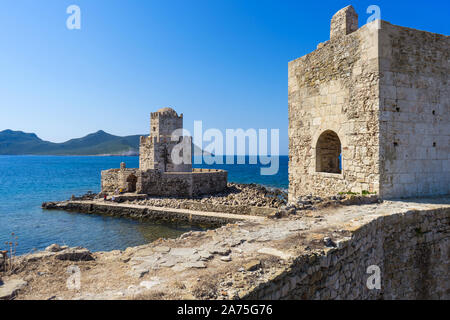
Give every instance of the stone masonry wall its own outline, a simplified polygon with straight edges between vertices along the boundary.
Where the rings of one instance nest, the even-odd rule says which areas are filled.
[[[227,171],[222,170],[206,169],[193,169],[192,177],[193,181],[193,185],[192,192],[193,195],[199,195],[203,194],[214,193],[222,191],[227,187]]]
[[[190,197],[203,194],[212,194],[224,190],[227,185],[227,172],[222,170],[195,169],[191,172],[163,172],[156,170],[139,171],[137,174],[137,193],[159,196]]]
[[[305,194],[330,195],[345,191],[360,192],[364,190],[377,193],[383,198],[411,197],[450,194],[450,88],[449,84],[450,66],[450,37],[393,25],[384,21],[374,21],[355,31],[357,17],[351,5],[336,13],[331,22],[331,39],[319,45],[316,51],[289,63],[289,124],[290,154],[289,177],[290,181],[289,200],[293,202],[298,197]],[[318,142],[325,132],[329,137],[336,134],[342,147],[342,170],[336,169],[336,153],[331,146],[322,145],[318,149]]]
[[[378,111],[379,107],[378,90],[378,32],[368,24],[349,34],[334,34],[332,39],[319,45],[318,49],[311,53],[289,63],[289,182],[289,200],[293,201],[301,195],[310,194],[325,196],[348,191],[360,192],[366,190],[373,192],[379,192],[379,154],[378,150],[379,142]],[[317,142],[321,134],[328,130],[336,132],[342,146],[342,173],[316,172],[316,148]]]
[[[181,147],[183,143],[186,147],[184,149],[191,148],[191,141],[190,137],[181,137],[179,141],[157,142],[157,138],[152,136],[141,137],[140,148],[139,166],[142,171],[157,169],[161,171],[174,172],[190,172],[192,169],[192,163],[187,163],[175,164],[172,160],[172,151],[177,146]],[[179,153],[181,158],[183,150]],[[184,141],[181,139],[187,139]]]
[[[344,35],[350,34],[358,29],[358,16],[356,12],[352,6],[348,6],[341,9],[332,17],[330,29],[330,39]]]
[[[404,197],[450,194],[450,87],[449,83],[450,67],[450,37],[393,25],[382,20],[379,36],[380,48],[380,157],[381,186],[380,192],[383,197]]]
[[[138,174],[138,169],[130,169],[124,168],[122,169],[115,169],[105,170],[101,172],[101,188],[102,192],[111,193],[121,189],[125,192],[135,192]]]
[[[336,248],[328,249],[320,255],[306,254],[298,257],[289,268],[270,280],[251,290],[244,298],[251,299],[446,299],[450,299],[450,278],[449,274],[450,264],[450,211],[448,207],[426,211],[410,210],[405,213],[382,216],[361,227],[353,232],[352,236],[338,243]],[[381,289],[367,289],[367,279],[374,273],[367,274],[367,268],[373,264],[381,269]]]
[[[192,193],[192,178],[190,173],[166,173],[156,170],[149,170],[147,171],[141,171],[139,175],[137,192],[140,193],[157,196],[169,196],[190,197]]]
[[[156,143],[156,137],[150,136],[142,136],[140,137],[139,160],[139,166],[140,170],[144,170],[142,171],[153,169],[155,168],[155,161],[154,146]]]
[[[171,111],[161,112],[160,111],[151,113],[150,128],[151,135],[157,137],[158,142],[166,142],[170,141],[170,138],[173,132],[177,129],[183,128],[183,115],[178,116],[172,109]]]

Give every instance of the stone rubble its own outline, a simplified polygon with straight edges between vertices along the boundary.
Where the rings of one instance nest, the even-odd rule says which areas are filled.
[[[206,195],[194,197],[193,199],[185,198],[150,197],[145,200],[140,200],[128,201],[129,203],[160,207],[179,208],[184,208],[185,205],[192,203],[199,203],[201,204],[210,203],[214,205],[239,206],[269,207],[276,208],[280,207],[286,203],[287,198],[287,194],[285,191],[275,188],[270,188],[254,184],[245,184],[229,183],[225,191],[211,195]]]

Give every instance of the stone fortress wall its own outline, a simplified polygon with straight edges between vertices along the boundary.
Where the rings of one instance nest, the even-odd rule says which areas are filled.
[[[332,195],[340,192],[365,190],[379,192],[378,109],[378,82],[377,78],[378,68],[378,49],[377,32],[366,25],[356,31],[358,25],[355,10],[341,10],[332,19],[331,40],[319,45],[318,49],[307,55],[289,63],[289,145],[290,159],[289,174],[290,180],[289,195],[290,199],[306,194]],[[342,169],[335,163],[342,152]],[[318,151],[323,157],[317,158]],[[347,23],[352,27],[348,30]]]
[[[244,299],[315,299],[319,300],[340,299],[386,300],[399,299],[440,299],[445,300],[449,299],[450,280],[448,273],[450,266],[450,245],[448,235],[450,231],[450,209],[444,207],[439,209],[425,210],[410,210],[406,212],[383,216],[364,224],[349,237],[338,242],[336,248],[328,248],[320,254],[304,254],[297,257],[291,265],[273,278],[249,291]],[[366,283],[370,276],[375,274],[373,270],[366,270],[370,266],[379,266],[380,288],[369,288]]]
[[[102,171],[102,192],[107,193],[112,193],[122,188],[123,192],[135,192],[139,194],[145,194],[157,196],[169,196],[190,197],[205,194],[221,192],[227,187],[227,172],[223,170],[205,169],[195,169],[191,172],[163,172],[159,170],[144,170],[123,168],[121,169],[113,169]]]
[[[367,191],[376,193],[385,198],[421,196],[448,194],[450,190],[450,133],[449,117],[450,99],[448,82],[450,42],[449,37],[392,25],[382,20],[381,29],[376,28],[379,21],[374,21],[358,29],[358,17],[352,6],[339,10],[332,18],[330,40],[318,45],[317,50],[289,63],[289,151],[290,155],[289,174],[289,197],[291,202],[301,195],[312,194],[327,196],[346,191],[358,192]]]
[[[450,69],[450,37],[393,25],[382,20],[379,36],[380,100],[380,152],[381,194],[394,197],[405,196],[449,194],[450,190],[450,85],[449,81]]]
[[[178,115],[172,108],[163,108],[152,114],[150,123],[151,133],[149,137],[141,137],[140,144],[139,169],[128,169],[123,162],[120,169],[113,169],[101,171],[102,193],[112,193],[118,190],[127,193],[132,192],[157,196],[193,197],[197,195],[215,193],[222,191],[227,187],[227,172],[223,170],[205,169],[193,169],[191,163],[178,164],[173,162],[171,157],[173,149],[180,147],[179,156],[183,157],[183,150],[180,146],[185,146],[184,150],[191,151],[192,143],[191,137],[182,137],[180,131],[180,137],[178,141],[172,141],[172,133],[176,130],[183,128],[183,115]]]
[[[217,193],[224,190],[227,186],[227,172],[223,170],[205,169],[201,169],[204,171],[199,171],[194,168],[192,172],[164,172],[152,170],[142,171],[138,177],[137,192],[158,196],[174,196],[191,197],[203,194]]]

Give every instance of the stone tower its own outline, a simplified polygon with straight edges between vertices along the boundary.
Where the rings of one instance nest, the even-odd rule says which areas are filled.
[[[140,147],[139,168],[127,168],[126,164],[121,162],[120,169],[102,170],[101,175],[102,192],[106,194],[111,193],[117,194],[117,192],[145,194],[154,196],[171,197],[189,197],[220,192],[227,188],[227,170],[192,168],[191,154],[192,144],[192,137],[183,136],[183,114],[178,115],[172,108],[163,108],[151,113],[150,126],[150,135],[140,137]]]
[[[140,151],[139,166],[140,170],[156,169],[163,172],[192,172],[192,164],[174,164],[171,155],[174,147],[182,141],[180,140],[172,141],[172,135],[176,130],[183,129],[183,114],[178,115],[172,108],[162,108],[155,112],[152,112],[150,118],[150,134],[148,137],[142,136],[140,142]]]
[[[375,192],[384,198],[408,197],[450,194],[450,88],[449,84],[450,66],[450,38],[446,36],[393,25],[384,21],[373,21],[358,29],[358,16],[351,5],[337,12],[331,20],[330,40],[320,44],[315,51],[289,63],[289,193],[290,202],[304,194],[331,195],[346,191],[359,192],[366,191]]]

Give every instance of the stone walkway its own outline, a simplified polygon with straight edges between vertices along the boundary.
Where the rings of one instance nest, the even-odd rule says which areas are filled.
[[[232,220],[238,220],[259,221],[264,220],[264,217],[247,215],[229,214],[230,213],[211,212],[201,211],[185,209],[169,208],[151,206],[132,204],[125,204],[115,203],[113,204],[109,203],[105,205],[109,206],[113,205],[118,207],[127,208],[136,208],[140,209],[145,208],[149,209],[153,211],[167,212],[168,211],[189,216],[197,216],[214,217]],[[100,206],[104,204],[100,201],[92,201],[96,204]]]
[[[195,222],[196,221],[216,221],[220,222],[251,221],[261,221],[265,219],[264,217],[260,216],[246,215],[216,212],[200,211],[196,210],[160,207],[127,203],[122,203],[106,202],[102,200],[86,200],[82,201],[67,201],[50,203],[52,207],[46,209],[77,210],[77,206],[80,212],[89,211],[95,213],[97,209],[98,213],[107,212],[120,212],[122,216],[126,216],[125,212],[131,212],[130,217],[136,216],[144,218],[146,214],[140,214],[145,210],[154,214],[158,212],[161,217],[176,219],[178,217]],[[136,214],[133,213],[133,209],[135,209]]]

